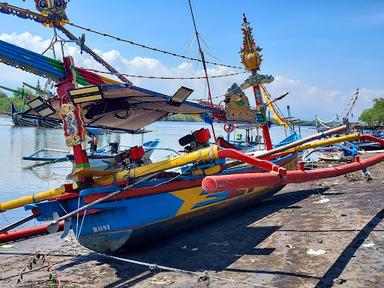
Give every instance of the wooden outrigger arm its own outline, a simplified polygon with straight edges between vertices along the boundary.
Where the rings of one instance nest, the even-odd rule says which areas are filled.
[[[320,133],[314,134],[283,146],[272,149],[261,153],[257,155],[259,158],[263,158],[272,155],[289,150],[290,149],[317,139],[323,138],[336,134],[345,132],[348,128],[348,126],[346,125],[343,125],[336,127]]]
[[[294,183],[299,183],[317,180],[327,178],[335,177],[349,173],[355,172],[376,164],[384,160],[384,153],[365,160],[360,160],[358,156],[356,157],[354,162],[336,167],[332,167],[312,170],[301,170],[287,171],[286,175],[282,176],[274,172],[260,173],[252,173],[240,174],[226,175],[208,176],[203,180],[202,185],[205,191],[209,193],[214,193],[229,190],[234,187],[241,189],[249,187],[283,185]]]
[[[133,179],[155,173],[183,166],[191,163],[211,161],[220,158],[230,158],[251,165],[259,167],[266,171],[272,171],[278,175],[283,176],[290,172],[285,169],[274,164],[266,160],[260,159],[260,156],[254,157],[233,149],[220,149],[214,145],[214,146],[196,151],[188,154],[167,159],[157,162],[131,169],[115,173],[95,170],[85,168],[75,171],[75,176],[92,177],[96,185],[108,185],[116,181],[120,181],[129,178]],[[2,203],[0,203],[0,212],[24,206],[29,204],[43,201],[47,199],[57,197],[66,193],[74,192],[73,189],[66,189],[64,186],[58,188]],[[333,144],[346,141],[361,140],[367,140],[377,142],[384,146],[384,141],[373,136],[367,135],[350,134],[348,135],[332,138],[318,141],[286,150],[285,155],[291,153],[315,147]],[[210,178],[215,177],[227,177],[225,176],[210,176]],[[275,154],[276,158],[281,154]],[[240,176],[237,173],[234,177]],[[288,146],[292,146],[293,143]]]
[[[262,157],[268,159],[272,157],[274,158],[296,152],[298,152],[323,146],[333,145],[334,144],[349,141],[356,141],[360,139],[359,137],[363,136],[356,133],[354,134],[350,134],[337,137],[329,138],[322,140],[315,141],[311,142],[291,148],[288,149],[283,152],[270,155]],[[259,154],[258,157],[260,157]]]
[[[6,202],[0,203],[0,213],[6,211],[6,210],[10,210],[30,204],[40,202],[50,198],[53,198],[62,195],[66,193],[64,185],[61,187],[42,192],[37,193],[32,195],[26,196]]]
[[[249,187],[264,186],[285,185],[291,183],[299,183],[334,177],[361,170],[378,163],[384,160],[384,153],[365,160],[360,160],[359,156],[355,157],[355,162],[336,167],[332,167],[305,171],[303,165],[299,161],[298,170],[290,171],[286,171],[286,175],[282,175],[273,171],[265,173],[249,173],[241,174],[223,175],[209,176],[205,177],[202,183],[203,189],[209,193],[214,193],[228,190],[234,187],[240,189]],[[384,146],[384,140],[375,137],[370,135],[363,135],[352,134],[350,138],[354,138],[357,136],[357,140],[367,140],[379,143],[380,145]],[[331,140],[332,144],[337,143],[336,138]],[[338,143],[343,141],[340,136]],[[321,142],[326,142],[326,139]]]

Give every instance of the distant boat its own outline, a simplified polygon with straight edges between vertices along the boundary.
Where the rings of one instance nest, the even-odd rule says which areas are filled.
[[[13,102],[12,101],[11,108],[11,115],[14,126],[21,127],[32,127],[53,128],[61,128],[62,126],[61,122],[59,120],[47,118],[48,117],[44,117],[29,115],[23,112],[18,112]]]

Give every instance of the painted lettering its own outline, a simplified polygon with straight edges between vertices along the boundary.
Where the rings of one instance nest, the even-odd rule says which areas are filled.
[[[93,228],[93,232],[96,233],[106,231],[110,231],[111,229],[109,224],[104,225],[100,226],[92,227]]]

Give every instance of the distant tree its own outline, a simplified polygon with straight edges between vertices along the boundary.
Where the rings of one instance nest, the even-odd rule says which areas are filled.
[[[384,98],[378,98],[373,100],[374,103],[372,108],[367,109],[362,112],[362,113],[359,117],[359,121],[365,122],[366,123],[370,125],[384,125]]]
[[[19,91],[13,93],[13,97],[9,97],[4,93],[0,91],[0,113],[2,114],[6,114],[10,112],[11,108],[11,103],[13,102],[18,110],[19,110],[23,109],[24,105],[24,101],[32,97],[34,97],[34,93],[29,89],[25,89],[21,87],[19,87],[15,90]]]

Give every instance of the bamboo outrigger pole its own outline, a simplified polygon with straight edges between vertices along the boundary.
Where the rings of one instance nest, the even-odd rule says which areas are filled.
[[[336,127],[323,132],[319,133],[303,138],[299,140],[280,147],[275,148],[268,151],[263,152],[257,155],[257,157],[262,158],[279,153],[309,142],[315,140],[325,137],[344,132],[348,129],[348,125],[343,125]]]
[[[0,213],[9,210],[24,206],[29,204],[34,203],[40,202],[49,198],[51,198],[59,196],[65,193],[66,193],[65,188],[64,186],[61,187],[42,192],[37,193],[32,195],[26,196],[6,202],[0,203]]]

